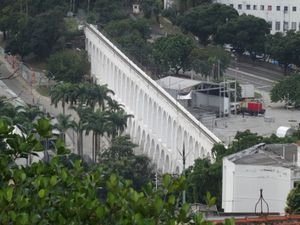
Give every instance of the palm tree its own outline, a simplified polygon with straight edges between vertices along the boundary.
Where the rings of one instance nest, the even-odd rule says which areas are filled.
[[[58,123],[53,126],[58,129],[61,133],[61,136],[65,144],[65,139],[66,133],[69,128],[72,128],[73,123],[72,122],[70,119],[71,117],[71,115],[58,114],[57,119]]]
[[[107,111],[103,111],[99,109],[89,115],[88,121],[87,132],[92,131],[93,133],[92,140],[93,138],[93,157],[92,157],[95,162],[97,161],[97,157],[99,154],[101,147],[101,137],[103,137],[105,133],[109,133],[108,118],[108,116]]]
[[[109,111],[114,112],[119,110],[123,108],[124,106],[124,105],[119,103],[115,100],[110,98],[111,99],[108,99],[107,103],[108,109]]]
[[[75,120],[71,121],[71,125],[72,129],[76,132],[77,136],[77,149],[78,155],[83,156],[83,133],[87,126],[87,123],[83,121],[80,119],[77,123]]]
[[[133,115],[127,114],[124,109],[119,109],[121,110],[110,112],[108,118],[111,129],[111,133],[113,137],[119,135],[124,132],[127,127],[127,120],[132,117],[133,117]]]
[[[113,94],[115,93],[106,86],[108,85],[87,84],[91,87],[88,89],[88,93],[87,104],[88,105],[93,108],[98,104],[98,105],[102,110],[105,108],[105,104],[110,98],[109,94]]]
[[[63,113],[65,116],[65,103],[68,103],[70,99],[71,95],[71,92],[73,88],[74,88],[72,84],[68,83],[59,83],[53,87],[50,92],[51,102],[51,104],[54,104],[56,108],[57,107],[58,102],[62,101]]]

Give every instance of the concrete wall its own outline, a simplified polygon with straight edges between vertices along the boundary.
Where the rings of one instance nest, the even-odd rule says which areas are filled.
[[[140,151],[150,157],[157,166],[158,169],[164,172],[179,173],[182,169],[182,158],[180,154],[184,143],[186,151],[189,153],[185,163],[188,166],[193,164],[196,158],[210,156],[213,145],[221,140],[217,137],[195,118],[179,103],[174,99],[118,49],[92,25],[85,26],[86,44],[86,48],[90,58],[91,64],[91,74],[99,84],[108,84],[108,87],[115,92],[114,98],[120,103],[125,105],[125,110],[129,113],[135,116],[128,121],[128,127],[127,131],[131,136],[134,142],[140,146]]]
[[[254,212],[256,203],[260,196],[260,189],[263,189],[263,194],[264,198],[269,205],[270,212],[277,212],[284,213],[284,209],[286,205],[286,199],[288,194],[292,187],[291,174],[291,170],[288,168],[269,166],[245,165],[235,165],[227,160],[224,160],[223,170],[223,193],[222,206],[225,212]],[[263,204],[264,212],[267,210],[265,204]],[[257,207],[258,211],[260,212],[260,207]]]

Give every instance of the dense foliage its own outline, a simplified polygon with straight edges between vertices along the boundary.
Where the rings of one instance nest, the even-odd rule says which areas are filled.
[[[288,77],[278,83],[272,88],[271,93],[271,100],[274,102],[284,102],[288,105],[293,105],[299,108],[300,104],[300,76],[299,74],[295,74]]]
[[[84,75],[87,75],[89,70],[89,66],[90,66],[86,55],[82,52],[75,50],[69,50],[71,49],[67,50],[59,51],[53,54],[49,57],[47,65],[48,77],[57,81],[61,81],[73,83],[77,83],[82,81],[84,77]]]

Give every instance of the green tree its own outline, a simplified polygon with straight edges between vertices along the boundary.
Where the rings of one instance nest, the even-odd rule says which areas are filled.
[[[67,130],[73,127],[73,122],[71,120],[71,115],[58,114],[56,118],[57,118],[57,124],[54,124],[54,127],[58,129],[61,133],[61,137],[63,140],[65,144],[66,137],[66,134]]]
[[[225,71],[228,67],[230,63],[231,59],[230,55],[221,47],[219,46],[208,45],[208,46],[201,48],[194,48],[191,53],[190,56],[191,63],[192,67],[195,72],[200,73],[205,76],[211,76],[216,79],[218,76],[220,71],[220,75],[221,77]],[[220,70],[219,72],[218,70],[219,68]]]
[[[111,172],[106,173],[103,167],[96,166],[92,168],[88,167],[83,167],[82,161],[78,160],[69,163],[67,168],[62,162],[66,157],[55,156],[49,163],[38,162],[26,167],[19,167],[14,164],[14,152],[11,151],[1,156],[0,165],[1,172],[0,177],[1,181],[0,186],[0,224],[99,224],[100,220],[102,225],[111,224],[170,224],[181,223],[198,225],[211,224],[213,223],[205,221],[201,215],[189,215],[189,204],[179,205],[179,201],[176,198],[176,193],[180,192],[185,186],[185,180],[183,176],[178,179],[172,179],[169,175],[163,176],[162,186],[159,191],[155,191],[151,184],[145,185],[142,192],[135,190],[130,181],[123,180]],[[20,137],[17,135],[12,136],[12,129],[0,119],[0,137],[10,145],[10,149],[15,149],[12,143],[16,143]],[[27,150],[33,149],[30,141],[26,139],[21,142],[28,147],[21,150],[22,154],[28,155]],[[49,132],[38,125],[36,127],[42,137]],[[34,144],[40,142],[32,136]],[[60,149],[65,149],[62,145]]]
[[[251,15],[246,15],[244,14],[234,19],[230,20],[223,26],[218,28],[218,32],[215,41],[222,44],[231,44],[233,48],[240,55],[246,51],[250,53],[252,60],[256,60],[256,55],[265,52],[265,48],[266,38],[270,30],[269,24],[265,20]]]
[[[287,200],[287,207],[285,209],[286,212],[290,214],[298,214],[300,211],[300,185],[298,184],[297,183],[296,187],[291,190],[288,195]]]
[[[231,20],[238,17],[237,11],[231,7],[223,4],[211,4],[207,5],[203,5],[193,8],[182,16],[180,24],[184,31],[190,32],[197,36],[201,44],[206,45],[209,43],[210,38],[214,39],[215,35],[217,34],[217,30],[222,27]]]
[[[300,106],[300,76],[299,74],[295,74],[289,77],[288,77],[281,81],[275,84],[271,91],[271,101],[274,102],[285,102],[288,104],[293,104],[297,107]]]
[[[42,13],[34,17],[24,17],[24,14],[20,14],[19,16],[23,22],[17,24],[23,24],[21,28],[14,33],[8,41],[6,45],[5,50],[10,52],[13,54],[20,54],[22,58],[33,52],[37,56],[44,58],[50,54],[52,50],[64,47],[64,43],[61,37],[64,30],[63,11],[59,8],[55,8],[53,9]]]
[[[187,36],[178,34],[176,35],[169,35],[166,37],[159,38],[154,44],[153,51],[153,56],[158,65],[165,67],[166,71],[173,70],[177,75],[180,70],[189,70],[191,66],[190,58],[189,57],[191,52],[195,46],[193,41]]]
[[[63,50],[55,53],[49,57],[47,64],[47,69],[49,72],[47,75],[57,81],[61,81],[73,83],[78,83],[82,81],[85,74],[87,74],[89,69],[89,64],[86,55],[83,53],[75,50],[71,50],[67,49],[69,50]]]
[[[274,59],[277,60],[284,70],[284,74],[286,75],[288,71],[288,68],[290,64],[294,64],[298,66],[300,66],[300,61],[299,57],[300,49],[300,34],[293,31],[289,31],[285,34],[279,33],[273,34],[275,35],[270,35],[266,44],[266,50],[269,55]]]
[[[94,4],[93,12],[97,15],[97,22],[102,23],[100,24],[105,24],[109,22],[114,20],[118,20],[123,19],[127,17],[126,9],[124,6],[124,2],[126,1],[118,0],[96,0]]]
[[[57,104],[61,101],[62,103],[63,113],[65,116],[65,104],[69,102],[71,100],[71,96],[72,84],[68,83],[58,83],[50,90],[51,104],[54,104],[56,108],[57,106]]]

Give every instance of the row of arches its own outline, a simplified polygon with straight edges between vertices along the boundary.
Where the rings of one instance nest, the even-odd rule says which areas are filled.
[[[105,49],[107,43],[100,43],[104,40],[99,41],[96,46],[91,40],[87,39],[87,50],[91,58],[92,73],[99,82],[108,84],[109,88],[115,92],[115,96],[119,102],[125,105],[127,112],[135,116],[128,121],[128,132],[133,139],[133,141],[139,145],[140,152],[149,156],[157,166],[158,169],[164,172],[174,172],[179,173],[182,169],[182,152],[184,147],[186,152],[186,165],[192,165],[195,159],[199,157],[210,157],[210,150],[207,146],[212,145],[202,133],[192,134],[188,124],[182,120],[180,116],[176,116],[177,112],[162,101],[166,99],[163,93],[153,89],[144,79],[139,78],[144,75],[139,73],[132,68],[129,62],[125,63],[118,54],[113,54]]]

